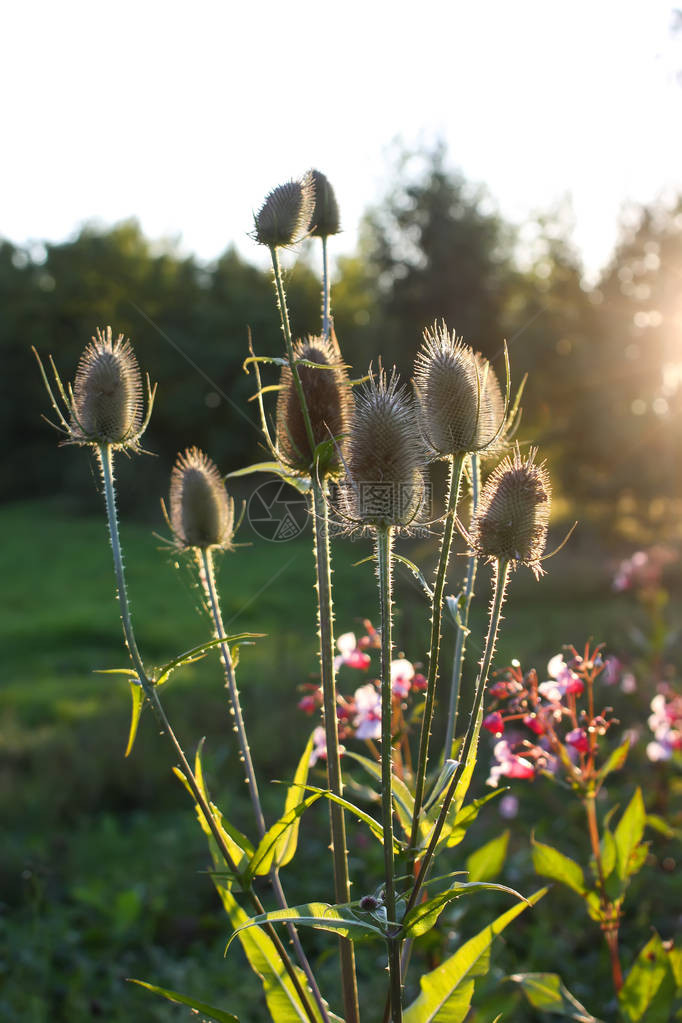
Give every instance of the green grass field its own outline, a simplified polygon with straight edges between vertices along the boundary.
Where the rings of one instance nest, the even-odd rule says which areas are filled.
[[[126,680],[94,673],[96,669],[125,666],[104,517],[74,517],[59,503],[32,503],[0,508],[3,672],[1,681],[0,808],[4,833],[0,866],[0,1019],[28,1023],[189,1019],[189,1010],[177,1009],[126,983],[131,975],[202,997],[235,1012],[244,1023],[263,1019],[256,982],[244,984],[244,962],[236,946],[226,961],[222,953],[228,929],[206,874],[207,851],[185,794],[172,775],[170,751],[150,716],[144,715],[134,753],[125,760],[129,694]],[[227,631],[266,633],[253,647],[243,647],[238,680],[267,813],[276,814],[284,794],[271,780],[289,778],[312,725],[297,709],[297,687],[315,677],[316,657],[312,555],[308,536],[279,545],[257,540],[246,524],[239,538],[253,542],[222,558],[219,582]],[[537,584],[528,573],[514,579],[497,659],[500,666],[515,657],[539,667],[566,642],[581,643],[591,635],[627,652],[633,608],[610,594],[607,567],[579,535]],[[210,629],[191,570],[154,538],[149,527],[123,522],[122,534],[138,641],[147,663],[159,664],[208,638]],[[250,831],[249,811],[231,733],[223,681],[215,654],[175,675],[164,697],[169,716],[188,752],[206,735],[206,759],[213,795],[237,826]],[[358,630],[361,617],[377,617],[373,565],[352,566],[370,553],[368,540],[335,544],[337,631]],[[319,808],[304,825],[300,866],[283,877],[290,901],[330,897],[325,813]],[[428,638],[423,598],[408,571],[398,572],[396,643],[413,660],[423,659]],[[560,796],[540,790],[522,804],[519,828],[548,827],[561,811]],[[525,939],[526,968],[548,968],[540,925]],[[508,884],[527,880],[527,857],[520,838],[510,859]],[[486,606],[487,573],[472,626],[470,679]],[[358,887],[372,880],[360,836],[351,851]],[[431,546],[426,539],[399,547],[430,572]],[[360,955],[361,975],[369,985],[378,967],[373,955]],[[321,967],[328,990],[336,982],[333,953]],[[503,826],[494,810],[480,835],[499,833]],[[464,565],[460,558],[452,565],[450,589],[455,591]],[[570,818],[566,834],[569,844],[580,836]],[[339,680],[350,692],[358,680],[350,673]],[[445,637],[445,665],[451,647],[452,629]],[[333,944],[314,939],[314,948],[333,950]],[[639,697],[640,718],[647,699]]]

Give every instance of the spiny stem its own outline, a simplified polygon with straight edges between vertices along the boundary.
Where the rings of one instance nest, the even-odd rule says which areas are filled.
[[[105,444],[97,447],[103,476],[106,510],[117,585],[117,593],[125,640],[138,679],[159,723],[162,733],[168,736],[191,790],[229,871],[239,880],[240,875],[211,809],[200,788],[179,741],[171,727],[153,681],[147,674],[135,639],[129,605],[117,518],[113,468],[113,455],[111,445]],[[305,1011],[311,1023],[318,1023],[318,1018],[298,977],[286,950],[273,926],[269,923],[265,929],[272,941]],[[257,915],[266,910],[250,886],[244,891]]]
[[[249,792],[259,838],[263,838],[266,831],[266,824],[259,795],[256,776],[244,723],[234,667],[228,643],[219,644],[225,672],[226,684],[229,694],[232,713],[247,785]],[[220,604],[216,586],[213,557],[210,549],[202,548],[199,555],[202,570],[201,578],[212,615],[215,635],[219,637],[225,634]],[[286,926],[299,963],[305,974],[323,1019],[329,1021],[325,1005],[294,925],[289,922]],[[273,867],[268,876],[280,909],[287,909],[288,906],[277,870]]]
[[[314,452],[316,447],[314,434],[293,350],[293,344],[285,293],[283,283],[278,251],[277,247],[272,247],[270,251],[273,265],[273,273],[277,296],[278,307],[280,312],[282,331],[284,336],[287,356],[304,421],[307,436],[311,452]]]
[[[416,843],[419,830],[419,818],[423,801],[430,738],[439,665],[443,595],[454,531],[455,517],[459,494],[462,471],[465,455],[461,454],[451,459],[447,491],[446,512],[438,566],[434,585],[431,612],[431,631],[426,694],[424,710],[422,717],[415,789],[415,797],[410,842],[410,851],[406,872],[411,876],[414,864]]]
[[[510,562],[499,560],[495,563],[494,586],[488,631],[468,727],[459,761],[447,791],[427,849],[421,862],[418,874],[407,906],[406,913],[416,904],[429,869],[434,853],[447,818],[447,814],[468,761],[474,739],[476,724],[482,705],[484,693],[494,652],[510,569]]]
[[[459,699],[468,631],[468,624],[476,577],[478,562],[476,555],[472,552],[468,556],[467,570],[464,591],[464,602],[459,614],[449,702],[444,747],[446,758],[452,756],[456,733]],[[480,487],[480,461],[478,455],[471,455],[472,496],[472,517],[475,513],[478,505]]]
[[[392,763],[392,694],[391,671],[392,643],[392,562],[391,555],[392,541],[391,526],[377,527],[377,569],[378,573],[381,627],[381,754],[382,776],[382,815],[385,873],[385,889],[384,900],[388,921],[396,921],[395,869],[393,846]],[[399,939],[388,937],[388,960],[390,980],[391,1016],[393,1023],[402,1023],[402,990],[399,947]]]
[[[323,485],[318,479],[313,478],[314,551],[315,555],[323,710],[327,756],[327,771],[329,790],[340,797],[343,791],[338,735],[336,690],[334,668],[333,605],[332,598],[328,511]],[[334,871],[335,901],[340,904],[351,900],[344,810],[338,804],[330,802],[331,841]],[[347,938],[339,938],[345,1018],[348,1023],[359,1023],[359,1005],[353,943]]]
[[[325,340],[329,339],[330,331],[330,281],[328,267],[327,236],[323,235],[321,239],[323,264],[322,273],[322,329]]]

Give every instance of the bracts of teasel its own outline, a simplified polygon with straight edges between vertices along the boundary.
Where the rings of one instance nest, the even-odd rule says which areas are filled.
[[[315,365],[298,364],[298,374],[306,405],[314,447],[313,449],[291,368],[287,365],[282,369],[276,419],[277,453],[281,462],[296,473],[308,475],[314,470],[321,478],[338,475],[342,468],[342,454],[350,421],[352,401],[347,371],[341,360],[338,346],[323,337],[310,337],[294,345],[294,358],[297,362],[304,361]]]

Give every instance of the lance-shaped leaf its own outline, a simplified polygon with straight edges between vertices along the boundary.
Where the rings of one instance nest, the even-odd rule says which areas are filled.
[[[579,864],[554,848],[546,844],[539,842],[532,838],[533,849],[532,854],[534,868],[538,874],[561,882],[579,894],[584,896],[587,891],[583,871]]]
[[[276,853],[278,842],[286,837],[287,831],[293,827],[298,826],[301,815],[321,797],[314,793],[285,813],[264,835],[254,853],[243,876],[245,885],[249,883],[254,876],[268,874],[276,863]]]
[[[455,819],[453,828],[448,837],[446,843],[449,849],[459,844],[465,836],[468,829],[477,818],[481,808],[487,803],[492,800],[501,797],[507,789],[503,788],[499,788],[491,791],[484,796],[461,808]],[[439,843],[438,849],[442,847],[442,843]]]
[[[366,824],[367,824],[372,834],[383,844],[384,836],[383,828],[375,819],[351,802],[335,794],[328,790],[321,789],[310,785],[301,786],[305,791],[311,791],[319,794],[325,798],[336,803],[341,806],[351,814]],[[401,852],[404,844],[400,842],[394,837],[394,852],[397,854]]]
[[[155,679],[155,685],[160,686],[166,682],[173,671],[184,665],[192,663],[202,658],[208,650],[224,643],[236,643],[261,638],[266,634],[240,633],[234,635],[215,638],[205,642],[180,655],[159,669]]]
[[[392,783],[392,790],[394,806],[398,819],[405,833],[409,835],[411,828],[412,817],[414,809],[414,797],[403,780],[393,774]],[[344,757],[354,760],[361,765],[366,772],[378,783],[380,790],[382,782],[382,776],[381,765],[371,759],[347,750]]]
[[[203,1002],[178,993],[174,991],[156,986],[143,981],[131,978],[130,982],[161,996],[172,1002],[184,1005],[188,1007],[218,1023],[239,1023],[238,1017],[234,1015]]]
[[[614,830],[614,838],[617,855],[617,869],[619,877],[624,880],[636,872],[642,865],[642,857],[637,855],[637,849],[643,837],[646,818],[646,813],[641,791],[638,787]]]
[[[401,563],[406,566],[421,586],[428,600],[433,600],[433,592],[422,572],[411,560],[404,556],[393,552],[393,560]]]
[[[313,734],[312,732],[297,766],[292,783],[287,790],[284,808],[284,816],[296,807],[301,799],[301,788],[307,783],[310,766],[310,760],[313,744]],[[277,868],[289,863],[294,856],[297,848],[299,832],[299,818],[283,833],[277,844],[275,852],[275,861]]]
[[[624,765],[629,751],[630,741],[628,738],[614,750],[613,750],[598,773],[597,778],[598,788],[602,785],[607,776],[614,771],[621,769]]]
[[[226,954],[235,937],[240,936],[245,929],[268,923],[293,923],[296,927],[306,926],[335,933],[340,936],[349,938],[354,941],[375,938],[385,938],[381,928],[366,921],[358,919],[348,906],[333,906],[319,901],[285,909],[267,912],[245,920],[232,934],[225,949]]]
[[[126,759],[132,751],[137,733],[139,722],[145,699],[144,691],[138,680],[131,678],[129,680],[132,700],[131,719],[127,746],[125,752]]]
[[[659,935],[655,933],[638,955],[627,976],[618,997],[621,1014],[628,1023],[636,1023],[644,1018],[649,1023],[667,1023],[672,1018],[670,1014],[676,991],[676,981],[669,955]]]
[[[520,985],[531,1006],[546,1013],[560,1015],[581,1023],[602,1023],[591,1014],[567,989],[557,974],[547,973],[525,973],[511,975],[508,979]]]
[[[456,787],[435,852],[437,854],[447,845],[456,825],[457,818],[469,788],[476,763],[478,745],[483,714],[483,704],[481,704],[474,727],[472,741],[468,757]],[[429,836],[438,818],[440,811],[440,805],[437,801],[426,815],[429,826]]]
[[[215,883],[232,926],[239,931],[239,939],[245,954],[253,971],[260,977],[268,1009],[273,1020],[277,1023],[309,1023],[309,1018],[291,979],[284,967],[271,938],[259,927],[244,926],[250,924],[249,918],[236,901],[231,892],[214,878]],[[293,967],[304,991],[307,986],[307,980],[302,970],[298,967]],[[315,1006],[315,1016],[322,1022],[322,1018]]]
[[[466,863],[470,881],[491,881],[501,873],[506,857],[510,834],[507,830],[478,849],[467,858]]]
[[[416,906],[407,914],[403,922],[406,937],[418,937],[426,933],[434,927],[440,915],[447,905],[464,894],[472,894],[479,891],[488,890],[500,891],[513,896],[523,902],[527,901],[521,894],[506,886],[492,883],[476,881],[472,882],[457,882],[451,888]]]
[[[406,1010],[403,1016],[404,1023],[462,1023],[469,1010],[474,987],[473,978],[480,975],[481,968],[486,968],[488,951],[495,938],[529,905],[535,905],[547,891],[545,887],[530,897],[527,903],[521,903],[506,912],[468,941],[438,967],[420,978],[421,993]]]
[[[226,479],[244,476],[255,473],[272,473],[303,494],[309,493],[311,486],[310,478],[304,477],[295,477],[291,475],[291,471],[278,462],[274,461],[268,461],[266,462],[256,463],[244,468],[232,472],[226,475]]]

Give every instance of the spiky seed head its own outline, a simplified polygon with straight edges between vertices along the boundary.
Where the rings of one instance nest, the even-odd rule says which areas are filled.
[[[170,522],[176,544],[182,548],[230,548],[234,531],[234,503],[227,493],[221,476],[214,462],[195,446],[178,455],[171,474],[170,493]]]
[[[471,527],[471,538],[476,555],[490,560],[500,559],[530,567],[536,576],[542,573],[540,562],[545,549],[551,505],[551,485],[545,463],[536,464],[536,449],[530,449],[527,459],[522,458],[517,444],[512,457],[507,456],[492,472],[482,490],[479,504]]]
[[[141,433],[144,411],[143,388],[140,370],[130,342],[121,335],[113,342],[111,326],[102,331],[97,327],[96,334],[81,355],[74,380],[70,428],[71,439],[77,443],[110,444],[115,447],[129,447],[135,449]]]
[[[481,438],[489,434],[491,440],[499,424],[492,430],[493,411],[487,384],[486,361],[452,331],[443,323],[424,330],[424,341],[415,361],[414,382],[417,395],[421,428],[426,443],[433,457],[444,458],[479,450]]]
[[[277,187],[268,194],[261,208],[254,218],[255,227],[254,236],[256,241],[271,248],[291,245],[297,242],[307,233],[313,212],[315,200],[315,193],[312,173],[308,171],[300,180],[293,180]]]
[[[476,353],[477,366],[482,390],[482,397],[476,439],[477,450],[487,456],[502,454],[509,443],[509,424],[505,423],[506,403],[496,374],[490,362],[481,353]]]
[[[325,237],[339,233],[340,229],[340,217],[338,205],[334,191],[327,177],[319,171],[314,168],[311,172],[314,184],[315,201],[314,208],[310,224],[310,235],[318,237]]]
[[[319,370],[310,366],[299,366],[298,371],[309,415],[316,447],[326,441],[323,455],[318,452],[317,471],[321,477],[338,474],[342,466],[341,454],[345,447],[350,418],[352,402],[347,372],[341,361],[338,345],[322,337],[311,337],[294,345],[294,357],[332,368]],[[290,366],[285,366],[282,371],[277,406],[276,429],[278,454],[282,462],[298,473],[309,474],[314,457]]]
[[[400,386],[395,369],[389,378],[383,370],[373,378],[356,395],[348,448],[347,477],[341,492],[343,514],[358,525],[374,527],[399,527],[409,525],[420,512],[424,497],[424,482],[422,473],[426,458],[419,431],[414,404],[404,386]]]

